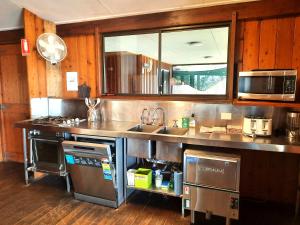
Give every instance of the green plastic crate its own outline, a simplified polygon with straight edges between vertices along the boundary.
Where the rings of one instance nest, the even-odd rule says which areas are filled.
[[[152,170],[150,169],[140,168],[136,171],[135,176],[135,187],[140,188],[146,189],[151,188],[152,184]]]

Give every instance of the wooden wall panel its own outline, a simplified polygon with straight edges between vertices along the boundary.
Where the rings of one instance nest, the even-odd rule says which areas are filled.
[[[276,45],[276,60],[275,67],[279,69],[288,69],[292,67],[293,43],[294,45],[294,33],[295,21],[294,17],[290,17],[288,18],[282,18],[278,19],[278,23]]]
[[[238,71],[244,70],[243,71],[255,69],[285,69],[296,68],[299,60],[299,28],[299,17],[293,17],[279,18],[274,18],[262,20],[248,21],[244,22],[244,36],[243,41],[240,40],[239,46],[243,45],[243,51],[237,51],[239,61],[242,61],[242,68],[240,65]]]
[[[235,64],[237,67],[237,71],[242,71],[243,69],[243,61],[244,43],[244,34],[245,24],[243,21],[239,21],[238,23],[237,21],[237,31],[236,36],[235,59]]]
[[[65,60],[61,62],[62,78],[62,87],[63,91],[62,96],[64,98],[78,98],[78,91],[67,91],[66,86],[66,72],[78,72],[78,77],[79,85],[85,84],[91,87],[91,97],[96,97],[97,75],[96,71],[95,42],[95,38],[93,33],[89,35],[85,35],[73,36],[65,37],[63,38],[66,43],[68,50],[68,54]]]
[[[36,49],[36,40],[39,35],[43,33],[43,20],[30,12],[24,8],[24,24],[25,36],[29,43],[30,53],[26,58],[29,89],[29,94],[31,98],[40,97],[47,97],[46,69],[45,60],[40,57]]]
[[[86,38],[86,49],[87,53],[86,57],[87,57],[86,61],[87,65],[87,69],[86,69],[88,77],[89,84],[91,84],[91,96],[95,97],[98,96],[97,88],[100,84],[98,81],[97,76],[98,78],[98,71],[97,66],[100,62],[99,60],[101,60],[96,57],[96,51],[98,50],[95,43],[96,43],[95,40],[96,37],[93,35],[88,35]]]
[[[273,69],[275,66],[275,59],[276,41],[277,23],[277,19],[269,19],[261,21],[260,32],[260,38],[259,59],[259,68],[262,69]]]
[[[243,59],[243,70],[248,70],[257,69],[258,67],[259,44],[260,38],[260,22],[258,21],[247,21],[249,22],[245,22],[244,34]]]
[[[57,65],[52,65],[50,62],[46,61],[46,68],[47,88],[47,95],[50,97],[61,97],[62,95],[62,78],[61,67],[61,63],[55,64]],[[52,33],[56,33],[56,26],[54,23],[47,21],[43,21],[44,32]]]
[[[31,98],[42,97],[62,97],[62,77],[60,67],[60,63],[53,65],[41,57],[37,51],[36,46],[36,41],[39,35],[46,32],[52,33],[56,33],[56,27],[54,23],[42,19],[28,11],[29,10],[24,9],[24,18],[25,36],[28,40],[31,53],[26,57],[28,77],[29,90],[29,94]]]

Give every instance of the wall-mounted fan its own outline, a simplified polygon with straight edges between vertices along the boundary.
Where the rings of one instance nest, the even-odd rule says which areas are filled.
[[[61,61],[66,57],[67,53],[67,48],[65,42],[60,37],[53,33],[42,33],[37,39],[36,43],[37,49],[39,53],[44,59],[48,61],[52,64],[54,65]]]

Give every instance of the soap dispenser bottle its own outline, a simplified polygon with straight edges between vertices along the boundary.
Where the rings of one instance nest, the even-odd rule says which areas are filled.
[[[195,114],[193,113],[192,112],[189,123],[189,127],[194,128],[195,128],[196,122],[195,118]]]

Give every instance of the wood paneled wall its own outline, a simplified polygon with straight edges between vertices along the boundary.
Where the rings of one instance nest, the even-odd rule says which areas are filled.
[[[264,69],[284,69],[288,68],[299,67],[298,61],[299,61],[299,41],[300,17],[287,17],[285,18],[279,18],[260,20],[242,22],[241,26],[243,30],[240,39],[240,48],[243,52],[242,63],[241,70]]]
[[[29,11],[24,8],[24,23],[25,37],[29,43],[30,54],[26,58],[27,69],[29,89],[29,97],[34,98],[47,97],[47,88],[46,67],[45,60],[39,56],[36,47],[36,40],[39,35],[43,33],[44,29],[43,28],[43,20]]]
[[[96,61],[96,56],[95,37],[93,33],[88,35],[76,35],[72,36],[64,37],[63,38],[67,46],[68,54],[64,61],[63,60],[61,64],[62,76],[62,83],[57,85],[62,87],[63,89],[61,97],[66,98],[78,98],[78,91],[67,91],[66,86],[66,72],[78,72],[78,79],[79,85],[86,83],[86,85],[90,86],[91,90],[91,97],[97,97],[97,87],[97,79],[98,81],[97,72],[97,68],[96,68],[98,61]]]
[[[26,58],[27,69],[29,89],[29,94],[30,98],[50,97],[61,97],[62,93],[62,86],[56,84],[61,82],[61,78],[60,63],[53,65],[41,57],[37,51],[36,45],[36,41],[39,35],[46,32],[56,33],[56,27],[54,23],[42,19],[25,9],[24,10],[24,22],[25,38],[29,41],[30,54]]]
[[[27,66],[29,89],[30,98],[43,97],[78,98],[78,91],[67,91],[66,84],[66,72],[78,72],[79,85],[86,83],[87,85],[91,87],[91,96],[96,97],[97,84],[95,39],[94,34],[88,35],[82,35],[70,36],[63,38],[66,43],[68,53],[66,59],[57,65],[53,65],[42,58],[38,53],[36,47],[36,41],[39,35],[45,32],[49,32],[56,33],[56,27],[54,23],[42,19],[25,9],[24,12],[24,18],[25,36],[29,42],[29,45],[31,52],[26,58],[27,62]]]

